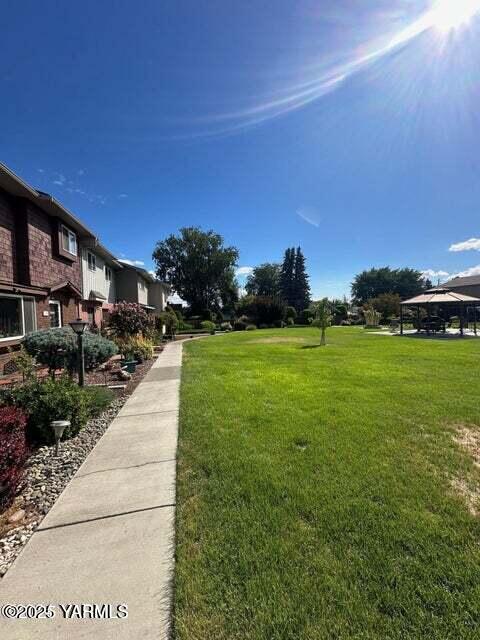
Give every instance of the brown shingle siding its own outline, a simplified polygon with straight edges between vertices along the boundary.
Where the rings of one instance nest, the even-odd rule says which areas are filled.
[[[15,243],[15,222],[14,211],[10,200],[4,192],[0,191],[0,280],[11,282],[16,281],[16,266]]]

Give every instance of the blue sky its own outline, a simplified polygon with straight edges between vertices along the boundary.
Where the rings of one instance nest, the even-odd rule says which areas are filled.
[[[280,259],[286,246],[301,245],[306,255],[314,296],[347,294],[354,273],[373,266],[407,266],[449,274],[480,271],[480,108],[480,16],[471,0],[444,0],[441,6],[425,0],[273,0],[260,2],[156,0],[66,3],[4,0],[2,7],[3,32],[1,42],[0,159],[31,184],[53,194],[95,230],[110,249],[123,258],[144,262],[149,269],[154,242],[188,224],[215,229],[240,250],[240,268]],[[451,6],[463,6],[465,23],[453,30]]]

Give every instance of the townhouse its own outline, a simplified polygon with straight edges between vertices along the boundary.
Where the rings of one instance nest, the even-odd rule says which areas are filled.
[[[139,303],[153,313],[164,311],[169,290],[167,286],[158,282],[146,271],[122,263],[101,244],[94,233],[52,196],[31,187],[0,162],[0,375],[8,374],[13,362],[11,350],[18,346],[25,334],[37,330],[63,326],[80,316],[97,328],[105,321],[115,302],[122,300]]]

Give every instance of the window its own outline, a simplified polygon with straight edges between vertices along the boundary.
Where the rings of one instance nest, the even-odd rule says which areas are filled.
[[[63,250],[73,255],[77,256],[77,239],[76,234],[68,229],[62,225],[61,229],[62,245]]]
[[[89,270],[94,271],[96,270],[96,259],[95,255],[89,252],[87,254],[88,266]]]
[[[58,328],[62,326],[61,321],[61,306],[59,302],[50,300],[49,304],[50,328]]]
[[[112,279],[112,272],[110,267],[106,266],[105,267],[105,277],[106,281],[111,281]]]
[[[0,341],[15,338],[21,338],[27,333],[34,331],[36,327],[35,320],[35,304],[33,298],[23,298],[19,296],[0,295]]]

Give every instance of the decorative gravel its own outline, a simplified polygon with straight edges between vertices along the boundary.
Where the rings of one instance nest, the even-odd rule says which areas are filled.
[[[44,446],[35,451],[28,460],[24,477],[14,504],[3,517],[7,521],[15,514],[21,517],[19,526],[15,523],[7,524],[11,528],[0,537],[0,576],[4,575],[67,484],[128,399],[128,395],[122,395],[114,400],[100,416],[89,421],[77,436],[60,444],[59,455],[55,457],[55,446]]]

